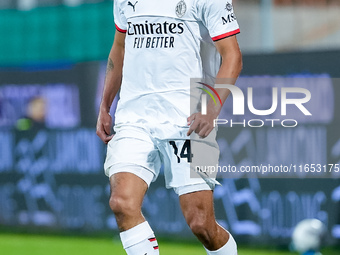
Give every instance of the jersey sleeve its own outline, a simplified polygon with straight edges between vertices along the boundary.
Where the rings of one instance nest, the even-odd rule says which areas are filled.
[[[204,25],[208,30],[211,37],[213,41],[217,41],[230,36],[240,33],[239,25],[238,24],[232,3],[232,0],[198,0],[198,15]]]
[[[114,0],[114,4],[113,9],[114,19],[116,29],[120,32],[125,33],[126,33],[127,29],[127,22],[123,12],[121,9],[117,0]]]

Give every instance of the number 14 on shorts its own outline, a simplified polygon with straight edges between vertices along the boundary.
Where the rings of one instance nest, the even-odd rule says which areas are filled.
[[[180,147],[180,152],[178,156],[179,149],[176,144],[175,141],[169,141],[169,144],[173,147],[175,156],[177,157],[177,163],[180,163],[182,157],[182,159],[184,159],[186,158],[188,163],[191,163],[192,161],[193,154],[191,152],[191,141],[186,139],[182,146],[178,146]],[[182,140],[179,140],[180,144],[182,144]]]

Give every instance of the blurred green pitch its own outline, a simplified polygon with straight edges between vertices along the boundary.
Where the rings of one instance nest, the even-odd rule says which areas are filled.
[[[72,237],[68,237],[35,235],[13,234],[0,234],[0,253],[8,255],[102,255],[125,255],[125,253],[119,241],[120,240],[112,240],[105,238]],[[159,242],[161,255],[205,255],[204,249],[202,247],[199,243],[195,244],[191,243],[187,244],[161,240]],[[241,247],[239,250],[239,255],[292,255],[294,254],[287,251],[272,250],[257,248],[251,248]],[[323,255],[339,255],[339,250],[332,249],[323,250]]]

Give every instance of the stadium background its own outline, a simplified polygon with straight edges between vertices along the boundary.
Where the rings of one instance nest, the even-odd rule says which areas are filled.
[[[110,235],[117,232],[117,226],[107,204],[109,189],[102,167],[106,148],[95,135],[95,124],[105,72],[106,60],[114,34],[111,0],[2,0],[0,4],[0,231],[5,232]],[[221,162],[225,164],[248,165],[270,164],[340,163],[339,104],[336,100],[340,95],[339,79],[340,41],[339,2],[323,0],[279,1],[263,0],[233,1],[242,33],[238,37],[241,49],[244,55],[244,66],[239,84],[249,84],[249,78],[262,88],[263,102],[271,102],[271,87],[275,84],[304,84],[311,91],[313,98],[313,119],[307,120],[299,117],[299,127],[292,130],[265,127],[260,129],[220,127],[219,142],[222,151]],[[240,243],[256,245],[278,245],[287,246],[294,226],[303,218],[318,218],[326,224],[328,231],[327,245],[340,245],[340,186],[339,175],[334,174],[331,178],[240,178],[221,178],[222,186],[215,191],[216,214],[219,222],[230,229]],[[144,213],[159,236],[174,239],[194,239],[181,214],[176,193],[164,189],[162,175],[150,189],[144,203]],[[38,125],[26,111],[37,97],[43,99],[46,105],[45,122]],[[226,111],[223,116],[229,117]]]

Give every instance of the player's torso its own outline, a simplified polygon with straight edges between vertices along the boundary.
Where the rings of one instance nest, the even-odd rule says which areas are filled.
[[[123,119],[123,113],[130,116],[134,115],[143,116],[165,122],[167,117],[180,118],[184,125],[189,112],[190,78],[202,77],[202,66],[200,54],[200,45],[202,37],[202,24],[197,20],[195,11],[194,0],[129,0],[117,1],[126,21],[126,33],[123,78],[120,104],[118,108],[119,119]]]
[[[200,45],[200,35],[199,24],[195,18],[194,6],[193,5],[194,0],[168,0],[164,1],[156,0],[124,0],[119,2],[127,22],[125,47],[126,67],[125,72],[132,72],[132,68],[136,77],[142,77],[147,80],[152,77],[153,83],[157,77],[158,82],[164,81],[171,84],[182,75],[192,76],[193,75],[199,75],[200,69],[199,49]],[[148,87],[143,87],[144,91]]]

